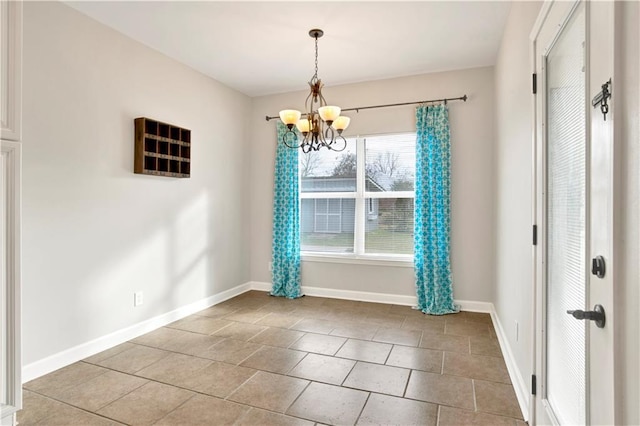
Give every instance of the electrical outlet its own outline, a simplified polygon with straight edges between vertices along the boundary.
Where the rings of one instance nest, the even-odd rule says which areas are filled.
[[[516,343],[519,339],[519,325],[518,321],[515,321],[515,337]]]
[[[141,291],[134,293],[134,308],[143,304],[143,292]]]
[[[268,269],[269,271],[273,271],[273,264],[274,263],[270,262],[268,264]]]

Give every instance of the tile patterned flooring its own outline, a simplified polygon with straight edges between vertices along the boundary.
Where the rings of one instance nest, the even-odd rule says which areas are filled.
[[[24,384],[24,409],[18,415],[19,424],[68,425],[305,425],[324,424],[347,425],[453,425],[473,424],[525,426],[489,314],[466,312],[440,317],[428,316],[405,306],[359,302],[313,297],[290,300],[272,297],[263,292],[251,291],[32,381]]]

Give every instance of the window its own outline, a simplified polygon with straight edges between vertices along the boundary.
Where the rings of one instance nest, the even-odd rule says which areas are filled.
[[[340,233],[342,230],[341,224],[342,210],[342,199],[316,199],[314,209],[315,215],[314,228],[314,232],[325,233]]]
[[[382,135],[348,139],[346,149],[341,152],[323,150],[306,154],[299,152],[299,163],[301,192],[301,247],[303,252],[329,254],[348,257],[366,257],[407,259],[413,255],[413,218],[415,159],[415,133]]]

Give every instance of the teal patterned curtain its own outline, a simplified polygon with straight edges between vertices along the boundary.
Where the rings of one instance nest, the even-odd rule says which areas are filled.
[[[282,138],[287,129],[283,123],[277,122],[277,140],[273,213],[272,270],[272,295],[290,298],[296,298],[301,296],[300,281],[300,251],[299,194],[298,159],[298,150],[286,147],[282,142]]]
[[[447,106],[442,105],[435,106],[419,106],[416,111],[417,134],[416,149],[416,167],[414,225],[414,261],[418,307],[421,311],[427,314],[440,315],[458,312],[460,308],[453,303],[452,284],[450,261],[450,135]]]

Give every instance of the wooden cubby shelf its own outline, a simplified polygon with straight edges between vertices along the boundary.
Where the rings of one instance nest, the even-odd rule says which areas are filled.
[[[191,131],[180,127],[147,118],[135,118],[135,146],[134,173],[183,178],[190,178]]]

